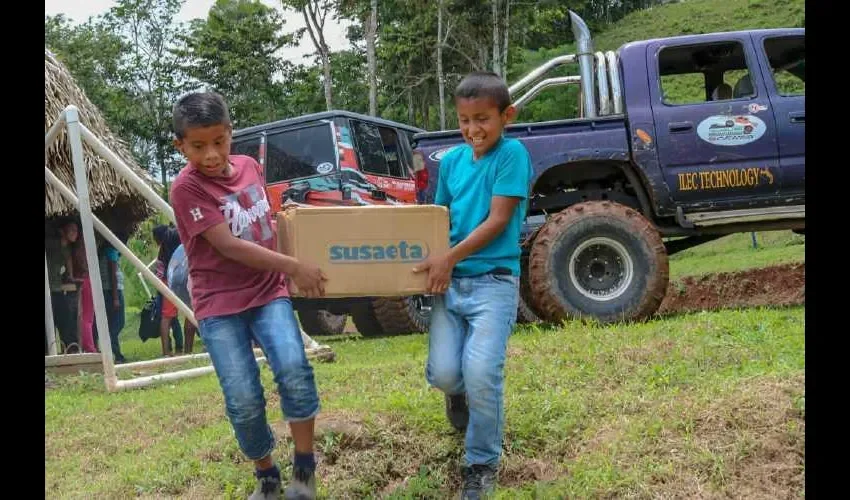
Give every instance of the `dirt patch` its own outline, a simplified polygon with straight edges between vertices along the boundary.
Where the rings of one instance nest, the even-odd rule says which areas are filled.
[[[499,478],[499,485],[502,487],[512,487],[521,486],[528,483],[532,483],[540,481],[551,481],[566,474],[566,468],[560,465],[537,459],[509,456],[505,456],[500,467]]]
[[[375,442],[361,418],[350,412],[321,412],[315,420],[314,441],[320,445],[325,441],[341,448],[350,449],[367,449],[374,446]],[[277,421],[271,425],[279,439],[291,439],[288,423],[281,421]]]
[[[463,448],[462,437],[448,431],[437,435],[424,435],[415,431],[389,415],[362,415],[348,411],[324,411],[317,416],[315,438],[317,459],[322,470],[323,481],[328,487],[331,498],[361,498],[371,495],[386,497],[399,490],[407,488],[412,480],[428,482],[428,493],[418,492],[426,498],[445,498],[455,493],[461,482],[459,466]],[[553,480],[565,474],[564,467],[538,458],[534,459],[517,454],[505,454],[500,471],[500,484],[508,488],[534,482]],[[292,445],[288,426],[283,422],[272,423],[275,434],[284,443],[277,448],[282,451]]]
[[[366,417],[350,411],[322,411],[316,419],[315,442],[317,459],[323,472],[323,482],[329,486],[331,498],[363,498],[367,492],[390,492],[404,485],[422,466],[431,471],[442,469],[447,461],[441,443],[445,444],[445,439],[426,439],[389,416],[376,414]],[[288,425],[283,422],[272,423],[276,436],[284,443],[277,448],[284,451],[292,446]]]
[[[670,283],[665,297],[657,314],[666,315],[683,312],[729,308],[772,306],[788,306],[805,304],[805,263],[794,263],[734,272],[715,273],[696,277],[686,277]]]
[[[755,499],[798,498],[804,491],[805,431],[805,413],[798,403],[805,393],[804,377],[800,375],[784,381],[762,380],[746,385],[708,407],[696,416],[689,438],[679,435],[670,436],[662,448],[684,452],[687,458],[678,464],[676,472],[665,480],[650,486],[653,495],[662,497],[684,495],[690,498],[712,498],[729,497]]]

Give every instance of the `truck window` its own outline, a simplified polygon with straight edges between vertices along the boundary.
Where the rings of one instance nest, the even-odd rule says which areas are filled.
[[[764,39],[764,47],[778,94],[785,96],[792,96],[805,95],[805,36],[787,36]]]
[[[330,128],[328,123],[320,123],[310,126],[270,134],[267,138],[266,167],[266,183],[274,183],[329,173],[324,168],[334,168],[336,164],[336,150]]]
[[[717,43],[671,47],[667,47],[661,50],[658,57],[660,81],[664,103],[670,105],[695,104],[711,101],[719,101],[748,98],[755,95],[743,47],[740,42],[722,42]]]
[[[252,137],[252,138],[241,140],[232,144],[231,150],[231,154],[249,156],[253,158],[259,163],[260,161],[259,155],[260,145],[260,137]]]
[[[385,176],[406,177],[402,157],[404,153],[395,129],[388,127],[379,126],[355,120],[351,120],[354,135],[357,145],[357,149],[361,170],[366,173]]]

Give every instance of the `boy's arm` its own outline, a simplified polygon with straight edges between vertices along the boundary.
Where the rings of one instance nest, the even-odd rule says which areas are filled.
[[[461,242],[442,255],[430,257],[421,265],[414,268],[414,272],[420,272],[429,271],[428,288],[431,293],[443,293],[447,290],[451,276],[452,269],[461,261],[470,255],[483,248],[502,233],[510,220],[521,198],[494,195],[491,200],[490,212],[486,220],[474,230]]]
[[[277,271],[289,275],[295,282],[299,291],[309,298],[324,296],[324,282],[327,278],[318,266],[301,262],[294,258],[265,248],[256,244],[238,238],[233,235],[226,223],[219,223],[200,234],[222,255],[227,258],[256,269]]]
[[[462,241],[450,249],[446,254],[429,257],[423,264],[414,268],[414,272],[429,271],[428,288],[431,293],[444,293],[447,289],[450,281],[452,269],[461,261],[486,246],[502,233],[509,222],[520,201],[528,197],[530,180],[532,170],[529,156],[524,147],[520,145],[506,152],[498,168],[492,194],[489,216]]]
[[[233,235],[215,201],[194,186],[187,184],[180,184],[172,189],[171,200],[178,223],[190,237],[201,236],[213,246],[222,256],[253,268],[281,272],[285,273],[291,277],[300,291],[310,298],[325,295],[323,282],[327,279],[317,266],[300,262],[296,259],[267,249],[256,244],[240,239]]]

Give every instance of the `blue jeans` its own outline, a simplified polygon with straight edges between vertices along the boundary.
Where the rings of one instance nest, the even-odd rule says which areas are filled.
[[[434,297],[430,327],[429,354],[426,369],[426,378],[431,385],[450,395],[466,393],[469,407],[469,419],[465,439],[465,465],[479,464],[496,465],[500,460],[504,418],[503,398],[504,365],[508,340],[516,321],[519,292],[517,276],[485,274],[473,277],[453,277],[445,295]]]
[[[260,379],[260,371],[252,350],[252,339],[261,347],[272,371],[281,399],[281,405],[286,421],[295,422],[313,419],[319,410],[319,401],[312,368],[307,359],[297,322],[289,299],[279,298],[265,305],[231,315],[205,318],[199,322],[199,331],[216,372],[224,395],[226,411],[242,451],[250,460],[258,460],[270,454],[276,441],[266,419],[266,402]]]
[[[108,314],[108,325],[114,359],[119,360],[124,359],[120,349],[119,336],[125,324],[125,308],[124,295],[122,290],[118,290],[119,310],[113,309],[111,290],[104,290],[104,298]]]
[[[120,349],[119,337],[121,332],[125,325],[125,304],[123,290],[118,291],[119,308],[116,310],[113,306],[112,290],[108,289],[103,289],[104,295],[104,302],[106,309],[110,341],[114,360],[118,362],[125,359]],[[96,320],[93,325],[93,333],[96,345],[99,347],[98,340],[99,336]]]

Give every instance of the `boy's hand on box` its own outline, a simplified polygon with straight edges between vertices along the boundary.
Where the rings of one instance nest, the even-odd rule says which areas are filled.
[[[432,255],[426,259],[423,263],[413,268],[414,273],[428,272],[427,288],[429,293],[436,294],[442,294],[446,292],[450,283],[451,278],[451,274],[454,264],[448,255]]]
[[[325,292],[324,283],[327,279],[325,275],[318,266],[310,263],[300,262],[295,271],[291,276],[299,291],[307,298],[314,298],[324,296]]]

